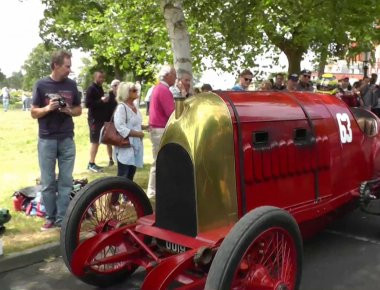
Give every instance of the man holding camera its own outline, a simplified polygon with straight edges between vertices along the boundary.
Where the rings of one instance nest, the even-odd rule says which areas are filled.
[[[34,87],[33,92],[31,115],[34,119],[38,119],[39,128],[38,151],[39,163],[41,174],[42,195],[44,204],[46,209],[46,221],[40,230],[48,230],[56,227],[60,227],[68,206],[69,202],[70,193],[72,189],[72,174],[75,160],[74,125],[72,117],[79,116],[82,111],[80,104],[81,102],[75,81],[67,78],[71,71],[71,53],[64,51],[58,51],[53,53],[50,64],[52,72],[50,76],[37,81]],[[55,171],[57,159],[59,171],[57,181]]]

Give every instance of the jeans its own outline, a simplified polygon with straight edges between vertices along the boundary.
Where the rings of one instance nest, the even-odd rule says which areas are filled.
[[[9,99],[7,99],[3,98],[3,108],[5,113],[8,109],[9,107]]]
[[[128,179],[133,180],[136,170],[136,166],[123,164],[118,161],[117,162],[117,167],[118,165],[117,172],[117,176],[124,177]],[[119,201],[120,194],[118,193],[112,193],[111,201],[111,205],[117,205]],[[122,200],[127,201],[127,199],[124,195]]]
[[[75,145],[73,138],[69,137],[62,140],[50,139],[45,139],[39,138],[38,145],[38,150],[39,162],[41,174],[42,196],[46,211],[46,219],[57,224],[61,223],[65,215],[70,199],[70,195],[73,183],[73,179],[72,175],[75,159]],[[55,171],[57,158],[59,172],[57,182]]]
[[[118,169],[117,176],[125,177],[131,180],[133,180],[136,170],[136,166],[132,165],[129,165],[123,164],[118,161]]]

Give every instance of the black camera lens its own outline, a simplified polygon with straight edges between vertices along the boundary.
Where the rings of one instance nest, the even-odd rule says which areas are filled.
[[[59,106],[63,108],[66,107],[66,103],[65,99],[61,97],[58,101],[59,102]]]

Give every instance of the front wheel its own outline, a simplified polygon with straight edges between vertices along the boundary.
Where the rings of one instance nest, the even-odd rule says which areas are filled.
[[[72,257],[75,250],[82,242],[98,234],[105,232],[127,225],[136,223],[137,219],[153,212],[149,200],[142,189],[132,181],[122,177],[105,177],[94,181],[84,187],[75,197],[71,202],[64,220],[62,224],[61,235],[61,252],[66,265],[71,272]],[[86,274],[77,278],[79,278],[86,283],[98,286],[109,286],[120,282],[127,278],[136,268],[125,262],[91,267],[91,269],[86,270]],[[108,246],[96,254],[95,259],[102,259],[128,250],[125,244],[114,244]]]
[[[303,252],[302,247],[302,240],[298,226],[293,217],[287,212],[276,207],[264,206],[251,211],[238,221],[224,240],[217,252],[210,268],[206,283],[205,289],[209,290],[234,289],[258,289],[289,290],[298,289],[301,277]]]

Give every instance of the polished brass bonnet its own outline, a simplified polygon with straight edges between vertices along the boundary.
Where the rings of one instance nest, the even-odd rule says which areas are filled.
[[[167,144],[171,143],[175,143],[183,147],[188,153],[193,163],[194,167],[197,221],[198,233],[204,231],[232,224],[236,222],[238,217],[237,210],[237,200],[234,147],[233,130],[233,126],[230,113],[227,106],[221,97],[213,93],[203,93],[181,101],[181,112],[172,115],[168,122],[165,132],[161,141],[161,148]]]

